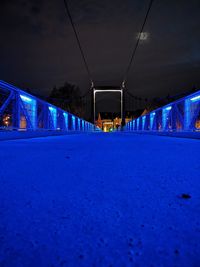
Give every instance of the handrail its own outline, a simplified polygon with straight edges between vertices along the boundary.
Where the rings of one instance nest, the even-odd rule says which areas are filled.
[[[170,131],[200,131],[200,90],[187,96],[181,98],[162,107],[156,109],[127,123],[125,129],[129,131],[163,131],[161,132]]]
[[[97,129],[97,127],[91,123],[83,119],[41,99],[32,95],[29,93],[17,87],[6,82],[0,80],[0,90],[11,92],[0,108],[1,113],[1,117],[8,113],[4,114],[6,109],[10,109],[9,111],[9,119],[11,116],[12,122],[8,122],[9,125],[1,125],[0,123],[0,128],[7,129],[15,129],[38,130],[44,129],[46,130],[67,131],[65,130],[84,131],[93,131]],[[8,106],[12,104],[12,109]],[[72,120],[75,120],[73,125]],[[50,123],[51,119],[53,121]]]

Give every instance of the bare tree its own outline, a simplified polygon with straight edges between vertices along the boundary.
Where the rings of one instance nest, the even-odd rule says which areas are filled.
[[[82,117],[84,116],[84,112],[81,97],[80,88],[77,86],[66,82],[63,86],[56,88],[58,87],[54,87],[50,94],[49,98],[49,102],[65,110],[78,116]]]

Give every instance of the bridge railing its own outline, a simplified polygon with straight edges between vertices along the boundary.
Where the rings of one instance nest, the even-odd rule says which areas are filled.
[[[18,88],[3,81],[0,81],[0,130],[30,130],[34,131],[39,130],[69,131],[95,131],[95,126],[91,123],[80,118],[72,114],[34,96]]]
[[[200,131],[200,90],[194,93],[171,103],[164,106],[155,110],[154,110],[147,114],[131,121],[127,123],[125,127],[127,131],[158,131],[163,132],[172,131],[176,132],[185,131]]]

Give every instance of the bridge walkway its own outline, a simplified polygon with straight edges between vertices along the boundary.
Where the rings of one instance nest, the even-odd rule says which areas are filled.
[[[199,140],[121,133],[106,134],[102,133],[85,134],[7,141],[0,142],[0,266],[32,266],[115,266],[182,266],[200,266],[200,162],[199,156],[200,146]]]

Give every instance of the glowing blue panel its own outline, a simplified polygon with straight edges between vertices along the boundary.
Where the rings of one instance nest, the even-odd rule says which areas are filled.
[[[78,117],[78,130],[82,129],[81,128],[81,121]]]
[[[133,122],[133,130],[135,130],[135,119]]]
[[[64,119],[65,125],[65,129],[69,130],[68,129],[68,114],[65,112],[63,112]]]
[[[137,118],[137,125],[136,123],[137,127],[136,125],[137,129],[138,130],[139,130],[140,118]]]
[[[82,119],[82,130],[85,130],[85,123]]]
[[[31,123],[31,127],[32,129],[36,129],[36,114],[37,116],[36,111],[36,100],[26,96],[27,95],[21,95],[20,93],[20,97],[23,102],[24,106],[25,110],[26,108],[26,112],[28,115],[29,119]]]
[[[49,109],[50,112],[53,125],[52,126],[53,129],[56,129],[57,123],[57,112],[56,108],[50,106]]]
[[[162,129],[165,130],[167,129],[167,125],[169,124],[167,124],[169,119],[169,115],[170,111],[172,108],[173,107],[169,106],[165,108],[163,108],[162,113]]]
[[[142,119],[142,129],[143,131],[145,127],[146,117],[146,116],[143,116]]]
[[[197,96],[190,99],[190,100],[194,102],[196,101],[200,101],[200,95]]]
[[[76,130],[76,120],[75,116],[72,116],[72,127],[73,129],[71,130]]]
[[[169,106],[164,109],[168,111],[171,110],[172,107],[170,106]]]
[[[184,111],[184,128],[185,130],[189,130],[190,126],[191,117],[190,110],[191,103],[189,99],[187,99],[185,100]]]
[[[150,113],[150,129],[153,130],[153,126],[154,120],[156,114],[157,113],[154,112]]]
[[[3,108],[1,106],[1,112],[5,106],[6,107],[9,102],[11,98],[10,96],[14,95],[19,96],[14,99],[14,104],[16,104],[13,109],[15,113],[13,117],[12,126],[16,128],[24,128],[34,130],[40,128],[49,129],[47,128],[62,130],[69,128],[69,120],[72,116],[63,110],[59,109],[53,105],[49,103],[35,97],[14,86],[10,85],[6,82],[0,81],[0,85],[1,89],[6,90],[6,92],[10,92],[9,98],[5,102]],[[84,130],[87,126],[87,130],[93,130],[94,125],[87,123],[86,125],[85,121],[74,116],[72,119],[72,123],[71,128],[76,129]],[[62,125],[59,123],[62,122]]]
[[[25,102],[29,103],[33,101],[34,100],[24,95],[20,95],[20,98]]]

